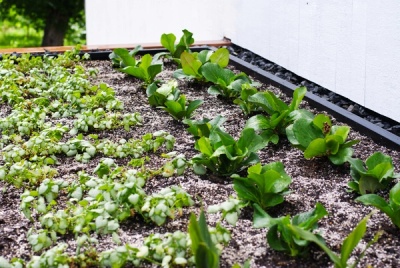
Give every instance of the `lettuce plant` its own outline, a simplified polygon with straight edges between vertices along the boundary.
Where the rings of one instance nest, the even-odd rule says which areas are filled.
[[[238,97],[241,93],[242,89],[242,85],[247,84],[251,84],[252,82],[248,76],[244,73],[235,74],[234,72],[228,69],[223,68],[219,65],[215,63],[210,62],[203,65],[201,69],[201,73],[207,81],[215,84],[209,87],[208,92],[215,95],[220,95],[226,98],[234,98]]]
[[[266,116],[261,114],[252,117],[246,122],[246,127],[250,127],[263,132],[270,137],[270,139],[276,143],[279,139],[279,135],[285,133],[285,129],[289,124],[293,122],[294,114],[294,110],[298,113],[307,113],[302,110],[298,110],[298,108],[307,91],[306,87],[299,87],[294,90],[292,102],[288,105],[279,98],[271,91],[258,92],[242,100],[243,104],[241,105],[253,105],[253,107],[258,107],[270,116]]]
[[[348,161],[351,165],[351,175],[354,181],[350,181],[348,184],[351,190],[363,195],[367,193],[375,193],[376,190],[385,189],[395,178],[399,178],[400,174],[394,172],[394,168],[393,163],[391,157],[380,152],[376,152],[365,160],[365,166],[361,159],[353,158],[349,158]]]
[[[155,56],[153,57],[149,54],[147,54],[142,57],[140,61],[137,65],[133,66],[132,65],[122,68],[121,71],[129,75],[133,76],[142,80],[147,84],[154,82],[155,76],[162,71],[163,66],[162,61],[161,61]]]
[[[315,157],[327,156],[332,163],[336,165],[341,165],[351,157],[353,153],[352,145],[357,144],[360,140],[354,140],[346,141],[351,128],[347,126],[333,126],[329,117],[323,114],[318,114],[312,119],[303,117],[296,120],[286,128],[286,133],[288,138],[292,145],[301,149],[304,153],[305,158],[308,159]]]
[[[186,100],[186,96],[182,94],[181,94],[177,100],[168,100],[163,104],[166,106],[159,106],[159,108],[161,108],[168,112],[174,119],[180,121],[186,118],[191,118],[193,114],[193,113],[203,102],[203,100],[196,100],[187,102]]]
[[[113,52],[109,54],[109,57],[112,62],[114,67],[123,68],[129,66],[136,66],[137,64],[137,60],[136,62],[135,55],[143,48],[139,45],[132,50],[130,51],[124,48],[117,48],[113,50]]]
[[[248,166],[260,162],[256,152],[267,146],[269,140],[266,140],[261,136],[255,133],[254,129],[248,128],[242,131],[240,136],[237,141],[229,134],[221,130],[216,130],[211,133],[209,137],[204,136],[198,139],[195,143],[195,149],[201,152],[199,154],[195,155],[192,160],[195,173],[200,174],[205,174],[207,169],[217,174],[227,176],[239,171]]]
[[[400,228],[400,181],[390,190],[389,197],[389,202],[387,202],[381,197],[375,194],[366,194],[356,198],[356,201],[363,203],[365,205],[371,205],[377,208],[387,215],[398,228]]]
[[[297,230],[314,231],[317,227],[317,222],[322,218],[328,214],[325,208],[319,203],[317,203],[315,208],[307,212],[301,213],[295,216],[291,219],[289,215],[277,218],[273,218],[258,205],[254,203],[254,210],[253,223],[255,228],[269,228],[267,235],[267,240],[270,247],[278,251],[282,251],[292,256],[305,255],[308,251],[308,246],[311,242],[299,236]],[[314,235],[316,240],[323,242],[323,238],[319,235]],[[293,228],[294,225],[296,229]]]
[[[317,244],[328,256],[334,264],[334,268],[349,268],[347,267],[355,268],[369,247],[378,240],[382,233],[383,232],[377,232],[374,237],[366,246],[357,259],[352,265],[348,264],[348,262],[352,252],[359,243],[365,234],[366,230],[367,222],[371,214],[368,214],[365,218],[361,220],[351,233],[344,239],[341,249],[340,256],[327,247],[325,243],[319,235],[314,234],[308,230],[302,229],[295,225],[289,226],[291,232],[295,235],[296,239],[302,239]]]
[[[179,99],[180,94],[180,90],[177,88],[178,84],[176,80],[171,80],[168,82],[163,84],[159,87],[158,87],[156,82],[154,82],[147,87],[146,93],[148,97],[149,104],[152,106],[164,106],[166,101],[169,100],[173,100],[175,101]]]
[[[201,120],[196,120],[186,119],[182,122],[188,125],[187,131],[190,133],[197,139],[204,136],[209,137],[211,132],[212,133],[216,130],[221,130],[221,126],[226,120],[225,118],[219,115],[212,119],[212,120],[205,118]]]
[[[253,95],[257,93],[258,93],[258,89],[256,87],[252,86],[249,84],[243,84],[241,89],[240,96],[236,99],[233,102],[239,106],[243,113],[247,116],[254,112],[259,111],[261,111],[261,108],[254,102],[249,101],[249,98]]]
[[[169,52],[171,57],[176,61],[179,63],[179,60],[181,55],[184,51],[189,52],[189,47],[194,43],[193,34],[189,31],[185,29],[184,28],[183,33],[183,34],[178,44],[175,44],[176,38],[176,37],[173,33],[165,34],[167,33],[162,34],[160,42],[161,42],[162,46],[166,48]]]
[[[229,51],[225,48],[218,48],[215,52],[210,50],[204,50],[200,52],[188,53],[190,52],[183,52],[180,57],[182,68],[174,72],[174,77],[180,79],[195,79],[199,81],[203,81],[206,79],[202,73],[202,67],[208,63],[212,63],[216,64],[222,68],[224,68],[228,65],[229,61]]]
[[[280,162],[273,162],[263,166],[259,163],[248,168],[247,172],[248,174],[246,178],[240,177],[239,175],[235,174],[231,176],[234,180],[234,188],[237,193],[239,198],[243,200],[258,204],[263,210],[277,205],[284,201],[284,195],[289,193],[288,187],[292,180],[286,173],[284,169],[284,165]]]

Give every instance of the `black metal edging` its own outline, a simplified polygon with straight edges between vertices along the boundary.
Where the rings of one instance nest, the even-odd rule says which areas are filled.
[[[307,92],[305,98],[311,106],[329,113],[336,118],[342,121],[361,133],[369,136],[375,141],[392,149],[399,150],[400,148],[400,137],[356,115],[324,99],[309,92]],[[274,75],[231,55],[230,58],[230,64],[249,75],[254,77],[262,82],[279,88],[288,95],[292,95],[297,86],[285,80]]]

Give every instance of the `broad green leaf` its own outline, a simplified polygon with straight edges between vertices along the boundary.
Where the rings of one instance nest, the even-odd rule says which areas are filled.
[[[362,203],[365,205],[371,205],[379,209],[390,217],[393,213],[393,212],[388,203],[381,197],[375,194],[365,194],[355,199],[355,201],[357,201]]]
[[[295,121],[294,121],[292,129],[294,134],[295,138],[299,144],[305,148],[307,148],[310,143],[314,140],[318,138],[324,138],[323,134],[321,132],[318,128],[314,127],[312,123],[308,120],[303,118],[301,118]]]
[[[304,229],[309,230],[313,229],[313,228],[320,219],[328,215],[328,213],[321,203],[317,203],[314,209],[311,210],[303,213],[301,213],[293,217],[292,222],[293,224],[301,227]]]
[[[212,82],[216,84],[222,84],[221,80],[222,81],[223,81],[225,85],[229,85],[232,81],[234,77],[235,76],[233,72],[228,69],[224,69],[219,66],[218,64],[212,63],[207,63],[202,66],[201,71],[202,75],[207,79],[205,80]]]
[[[358,183],[359,187],[359,191],[361,195],[363,195],[367,193],[375,193],[378,189],[382,189],[383,187],[384,186],[380,184],[377,178],[372,177],[368,176],[364,176],[362,177],[361,177]]]
[[[363,164],[362,160],[361,160],[357,158],[350,158],[346,160],[350,163],[352,169],[353,169],[357,172],[362,174],[365,175],[367,174],[367,170],[364,168],[364,164]]]
[[[288,248],[287,244],[282,241],[283,240],[281,236],[279,236],[278,225],[273,225],[268,231],[267,235],[267,239],[269,246],[275,250],[280,251],[287,251],[288,249]]]
[[[326,147],[326,143],[324,139],[322,138],[317,138],[311,142],[304,152],[304,156],[306,159],[310,159],[314,157],[324,156],[326,153],[327,148]]]
[[[297,110],[302,100],[306,94],[307,92],[307,88],[303,86],[301,87],[299,87],[294,90],[293,97],[292,101],[289,107],[290,110],[292,111]]]
[[[346,140],[350,131],[350,127],[346,126],[333,126],[331,132],[333,134],[339,136],[342,140],[341,144],[342,142],[343,144]]]
[[[165,34],[162,34],[160,42],[161,42],[162,46],[166,48],[169,52],[170,50],[171,55],[173,55],[175,51],[175,45],[176,37],[173,33],[167,34],[163,33]]]
[[[115,54],[122,59],[123,66],[120,67],[132,66],[136,66],[136,62],[135,58],[130,55],[128,50],[124,48],[116,48],[118,49],[114,49],[113,52]]]
[[[238,149],[239,147],[242,151],[246,148],[247,148],[249,152],[256,152],[262,149],[267,146],[268,142],[268,141],[265,140],[260,136],[256,134],[254,129],[250,128],[245,128],[242,132],[240,137],[237,143]]]
[[[337,153],[340,147],[340,145],[343,141],[342,142],[342,138],[336,135],[329,135],[325,138],[326,148],[326,154],[329,155],[333,155]]]
[[[375,152],[374,154],[369,157],[368,158],[365,162],[368,169],[368,170],[372,170],[373,169],[379,164],[386,162],[392,163],[392,158],[386,155],[381,152]]]
[[[218,48],[210,57],[210,62],[218,64],[220,67],[224,68],[228,65],[229,61],[229,53],[228,49],[224,48]]]
[[[213,52],[212,50],[204,50],[200,51],[197,55],[197,59],[201,61],[203,63],[201,64],[205,64],[208,61],[210,60],[210,56],[214,53]]]
[[[351,148],[340,148],[337,153],[338,154],[328,156],[329,160],[334,164],[337,165],[341,165],[347,161],[353,154],[353,149]]]
[[[218,86],[214,85],[213,85],[209,87],[207,91],[210,95],[218,95],[223,94],[223,93]]]
[[[390,202],[397,206],[397,210],[400,211],[400,182],[399,182],[390,190],[389,199],[390,197]],[[400,229],[400,222],[396,224],[399,226]]]
[[[193,34],[189,31],[185,29],[181,32],[183,32],[183,34],[179,42],[176,47],[176,49],[174,55],[175,58],[180,58],[181,54],[185,51],[189,51],[189,47],[194,43]]]
[[[147,79],[147,75],[144,69],[137,67],[130,66],[123,68],[122,71],[123,72],[135,77],[136,77],[144,81],[148,80]]]
[[[210,143],[210,140],[206,137],[201,137],[200,139],[196,141],[197,146],[200,152],[205,155],[210,156],[213,154],[213,149]]]
[[[259,114],[260,115],[256,115],[248,119],[246,123],[245,128],[252,128],[257,131],[260,130],[265,129],[269,129],[270,127],[269,121],[267,117],[263,115]]]
[[[148,76],[149,81],[146,82],[150,82],[154,80],[155,76],[161,72],[162,70],[163,65],[161,64],[154,64],[150,66],[149,66],[147,70]]]
[[[332,125],[331,121],[329,117],[329,116],[323,114],[319,114],[315,116],[313,120],[313,124],[318,128],[325,134],[329,133],[330,132],[330,128]]]
[[[181,55],[180,57],[183,71],[185,74],[197,77],[199,76],[199,70],[202,65],[201,61],[197,60],[191,53],[184,51]]]
[[[204,101],[202,100],[193,100],[195,101],[191,101],[187,107],[186,113],[186,117],[189,118],[190,118],[192,114]]]

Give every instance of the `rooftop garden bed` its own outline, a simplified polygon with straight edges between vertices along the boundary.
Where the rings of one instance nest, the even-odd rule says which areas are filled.
[[[365,253],[361,266],[394,267],[399,265],[399,187],[396,170],[400,168],[399,151],[376,143],[369,137],[355,131],[325,112],[319,111],[303,100],[307,88],[299,88],[287,96],[278,88],[261,82],[228,64],[229,52],[225,49],[188,51],[192,36],[186,32],[179,43],[170,35],[163,35],[161,41],[167,50],[160,54],[115,49],[109,60],[90,60],[87,55],[79,56],[76,50],[56,57],[3,56],[0,69],[1,82],[0,125],[1,135],[0,186],[0,264],[6,267],[55,267],[59,265],[114,266],[202,266],[201,260],[207,261],[210,267],[280,267],[342,267],[358,261],[358,256]]]

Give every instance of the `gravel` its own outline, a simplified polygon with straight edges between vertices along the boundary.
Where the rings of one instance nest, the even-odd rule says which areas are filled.
[[[350,178],[348,165],[334,166],[326,159],[305,160],[301,151],[292,147],[286,139],[282,138],[277,145],[271,145],[259,152],[261,162],[265,164],[274,161],[282,161],[286,171],[292,178],[293,182],[290,186],[291,193],[287,196],[285,202],[269,210],[269,214],[274,217],[297,214],[314,208],[316,202],[322,203],[330,214],[319,222],[320,228],[328,246],[338,252],[343,239],[372,208],[354,202],[356,195],[348,192],[346,185]],[[116,141],[122,137],[139,137],[145,133],[161,130],[166,130],[176,137],[176,151],[184,153],[188,159],[197,153],[193,147],[194,140],[185,129],[184,125],[175,121],[163,110],[152,108],[148,105],[146,95],[138,80],[113,70],[108,61],[90,61],[83,64],[87,67],[95,67],[99,69],[99,76],[93,83],[105,82],[116,90],[117,97],[124,102],[125,108],[124,112],[140,112],[144,119],[144,126],[135,128],[127,132],[120,130],[97,133],[100,138],[105,136]],[[170,185],[181,185],[196,201],[194,207],[184,209],[183,214],[161,226],[144,223],[139,217],[135,217],[121,224],[119,234],[123,243],[133,243],[139,246],[144,237],[152,233],[173,232],[177,230],[186,231],[190,212],[199,213],[201,206],[205,208],[211,205],[221,203],[234,193],[230,179],[211,175],[198,176],[188,169],[182,176],[167,178],[157,177],[147,182],[145,190],[149,193]],[[242,211],[236,227],[223,223],[232,233],[232,240],[222,253],[221,260],[221,267],[230,267],[236,263],[243,264],[246,260],[251,259],[251,267],[334,267],[327,256],[313,245],[308,258],[293,258],[271,249],[266,242],[266,230],[252,228],[252,210],[247,208]],[[20,194],[24,191],[0,181],[0,222],[0,256],[7,258],[18,257],[29,260],[33,253],[26,240],[26,231],[34,225],[26,219],[19,210]],[[400,237],[397,229],[384,214],[378,212],[372,216],[368,224],[366,238],[368,242],[378,230],[383,230],[383,234],[379,241],[370,248],[361,262],[360,267],[371,265],[375,267],[400,267]],[[201,99],[205,102],[197,111],[195,118],[200,120],[204,117],[212,118],[219,114],[227,117],[224,129],[236,138],[246,122],[239,108],[226,100],[209,95],[206,91],[208,86],[192,82],[179,81],[180,89],[190,100]],[[400,152],[377,144],[368,137],[353,131],[350,135],[350,139],[361,139],[360,143],[354,146],[355,156],[364,160],[375,151],[381,151],[393,157],[396,170],[400,169]],[[83,169],[91,173],[100,160],[101,156],[93,158],[86,166],[70,158],[60,157],[59,178],[68,179],[76,179],[76,173]],[[95,247],[99,252],[117,246],[108,235],[96,235],[100,243]],[[207,214],[207,224],[214,226],[220,219],[220,214]],[[68,243],[71,253],[75,251],[75,241],[67,235],[62,240]],[[166,69],[159,78],[168,79],[172,76],[171,65],[167,64]],[[291,100],[277,89],[266,85],[262,85],[283,97],[285,101]],[[160,166],[160,158],[154,157],[150,166]],[[366,243],[362,243],[355,249],[358,255]],[[241,55],[249,60],[251,55],[240,50]],[[273,67],[285,76],[286,71]],[[3,116],[9,112],[2,107]],[[125,164],[128,160],[121,160],[118,164]],[[310,108],[306,102],[301,106]],[[291,76],[292,81],[299,78]]]

